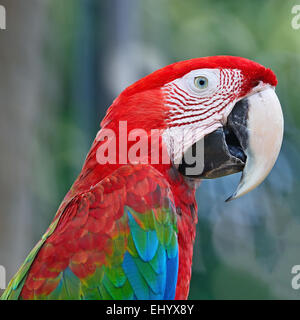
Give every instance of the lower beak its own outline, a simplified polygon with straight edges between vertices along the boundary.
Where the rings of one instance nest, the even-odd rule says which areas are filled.
[[[252,190],[264,180],[274,166],[281,147],[283,135],[283,117],[280,103],[272,87],[268,87],[263,90],[255,93],[239,101],[234,107],[227,120],[227,124],[208,135],[204,139],[204,144],[203,171],[199,174],[197,174],[197,178],[211,179],[242,171],[241,179],[236,191],[226,201],[236,199]],[[179,170],[184,174],[185,170],[185,163],[183,159],[183,163],[179,166]]]

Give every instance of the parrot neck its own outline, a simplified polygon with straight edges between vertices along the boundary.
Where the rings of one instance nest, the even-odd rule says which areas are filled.
[[[171,162],[167,162],[166,164],[159,163],[155,164],[151,164],[150,154],[146,165],[150,165],[160,172],[168,182],[170,186],[178,212],[181,214],[190,216],[195,223],[197,219],[196,210],[195,191],[198,183],[181,175]],[[98,154],[100,147],[107,141],[100,141],[96,138],[86,159],[81,172],[66,197],[68,200],[76,194],[84,192],[88,190],[121,166],[125,165],[127,164],[121,164],[118,158],[116,163],[108,164],[107,163],[103,164],[99,163],[99,154]],[[162,154],[163,150],[162,139],[160,139],[159,153]],[[127,144],[128,151],[133,144],[132,142]],[[118,146],[116,154],[119,154]],[[189,209],[193,206],[193,210]]]

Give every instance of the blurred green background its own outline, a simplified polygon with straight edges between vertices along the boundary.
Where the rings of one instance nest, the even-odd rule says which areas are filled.
[[[299,107],[300,87],[300,29],[294,30],[290,24],[294,15],[290,12],[297,1],[257,0],[248,1],[220,0],[211,1],[191,0],[1,0],[0,4],[5,6],[7,14],[7,29],[0,31],[0,263],[6,268],[8,281],[47,228],[61,201],[78,174],[91,144],[98,130],[100,121],[114,98],[127,86],[141,77],[172,62],[196,57],[226,54],[246,57],[272,68],[278,76],[277,93],[282,104],[285,120],[285,131],[283,147],[277,163],[266,181],[254,191],[238,200],[228,203],[223,202],[237,186],[239,175],[203,182],[197,193],[199,212],[190,295],[190,299],[299,299],[300,292],[291,287],[291,267],[300,263],[300,148],[300,111]]]

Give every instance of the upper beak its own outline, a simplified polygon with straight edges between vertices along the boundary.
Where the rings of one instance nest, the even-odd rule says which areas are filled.
[[[273,167],[279,154],[282,142],[284,122],[280,103],[276,94],[273,88],[269,87],[261,91],[260,91],[246,98],[246,101],[248,105],[247,133],[248,137],[244,150],[247,158],[240,182],[234,194],[226,200],[228,201],[235,199],[249,192],[261,183],[269,173]],[[238,120],[234,126],[236,129],[237,135],[239,130]]]
[[[266,86],[260,90],[253,91],[252,94],[239,101],[234,107],[227,120],[227,124],[208,135],[204,139],[204,160],[203,171],[196,176],[200,178],[215,178],[242,171],[242,176],[236,191],[226,201],[236,199],[252,190],[264,180],[274,166],[281,147],[283,136],[283,118],[281,106],[273,87]],[[178,169],[184,173],[185,162]]]

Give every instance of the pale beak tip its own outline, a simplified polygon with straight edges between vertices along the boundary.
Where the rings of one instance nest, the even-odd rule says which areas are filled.
[[[225,200],[225,202],[229,202],[235,199],[236,193],[233,194]]]

